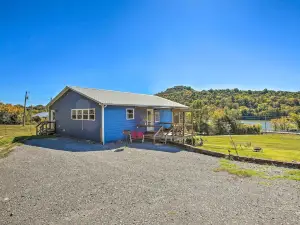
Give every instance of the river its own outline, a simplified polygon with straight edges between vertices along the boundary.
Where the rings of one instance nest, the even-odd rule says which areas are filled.
[[[268,120],[264,121],[266,120],[240,120],[241,123],[246,124],[261,124],[262,128],[263,131],[267,130],[268,131],[273,131],[273,128],[270,121]]]

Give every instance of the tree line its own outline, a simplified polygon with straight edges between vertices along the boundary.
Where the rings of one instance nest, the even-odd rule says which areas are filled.
[[[300,130],[300,116],[299,114],[291,113],[289,116],[285,117],[278,118],[276,119],[272,119],[271,122],[272,126],[275,131],[295,131]]]
[[[260,134],[262,130],[262,126],[259,124],[244,124],[239,121],[240,116],[239,111],[226,108],[224,109],[220,108],[216,108],[206,105],[200,100],[195,100],[190,107],[192,109],[191,117],[193,125],[194,130],[199,133],[209,135],[215,135],[238,134]]]
[[[21,124],[23,120],[23,114],[24,110],[23,106],[19,104],[15,105],[11,104],[7,104],[0,102],[0,124]],[[26,121],[28,122],[32,121],[31,118],[31,116],[40,112],[42,112],[46,111],[46,107],[42,105],[35,105],[37,106],[32,106],[26,107],[26,113],[25,111]]]
[[[186,86],[175,86],[157,94],[159,96],[190,106],[196,100],[201,100],[203,104],[213,108],[235,110],[240,114],[240,117],[246,119],[250,117],[257,119],[268,118],[279,118],[284,116],[288,116],[292,113],[300,114],[300,92],[277,91],[265,89],[260,91],[232,89],[214,89],[197,91],[190,87]]]
[[[258,134],[262,132],[262,128],[260,124],[253,125],[240,123],[240,119],[256,119],[273,118],[271,122],[275,130],[300,130],[300,92],[272,91],[273,90],[253,91],[251,90],[245,91],[237,89],[211,90],[196,91],[190,87],[184,86],[175,86],[157,94],[157,95],[186,105],[193,109],[193,119],[194,129],[198,132],[202,133],[219,135],[232,133],[233,134]]]

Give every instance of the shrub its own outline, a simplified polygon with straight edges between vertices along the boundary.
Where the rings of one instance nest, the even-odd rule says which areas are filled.
[[[185,143],[189,145],[197,145],[200,141],[201,137],[199,136],[193,136],[195,137],[187,138],[185,142]]]
[[[260,134],[262,132],[262,128],[261,124],[244,124],[241,123],[237,124],[237,126],[236,133],[234,134]]]

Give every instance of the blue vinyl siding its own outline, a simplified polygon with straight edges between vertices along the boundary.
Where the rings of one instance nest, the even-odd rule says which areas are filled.
[[[159,110],[160,112],[160,122],[166,122],[171,123],[172,121],[172,113],[171,109],[163,109]],[[166,124],[162,125],[166,128],[169,128],[171,125]],[[159,125],[161,124],[157,122],[154,124]]]
[[[129,130],[133,131],[133,130],[145,132],[147,128],[137,128],[137,125],[141,124],[145,124],[145,121],[147,113],[147,108],[135,108],[135,115],[134,120],[126,120],[126,108],[133,108],[135,107],[112,106],[108,106],[103,110],[105,110],[104,114],[104,118],[105,142],[111,142],[124,139],[123,130]],[[172,122],[172,111],[168,109],[169,110],[160,110],[160,122]],[[163,125],[167,128],[171,125]],[[159,125],[159,122],[154,124]],[[158,128],[154,129],[157,130]]]
[[[101,141],[100,133],[102,118],[101,112],[102,113],[101,106],[97,103],[71,90],[69,90],[54,103],[50,106],[50,110],[55,110],[56,114],[56,132],[61,135],[65,135],[83,139],[93,140],[99,142]],[[147,127],[137,128],[137,125],[145,125],[147,117],[147,108],[140,108],[120,106],[106,106],[104,109],[104,137],[106,143],[124,139],[123,134],[123,130],[133,130],[145,132]],[[71,109],[87,109],[89,108],[95,108],[95,121],[85,120],[71,120]],[[160,113],[160,122],[172,122],[172,109],[159,109]],[[135,115],[133,120],[126,120],[126,108],[135,108]],[[164,127],[168,128],[171,125],[165,124]],[[155,125],[161,125],[158,121]],[[155,130],[160,129],[157,126]]]
[[[137,128],[137,125],[142,123],[144,116],[146,115],[145,110],[139,109],[135,109],[135,115],[133,120],[127,120],[126,117],[126,108],[135,108],[133,107],[111,106],[107,106],[104,110],[104,118],[105,142],[110,142],[124,139],[123,132],[123,130],[139,130],[144,132],[146,130],[143,128]]]
[[[56,133],[62,135],[76,137],[76,138],[92,140],[100,143],[101,114],[101,107],[96,102],[92,101],[73,91],[68,91],[59,99],[52,105],[50,106],[50,110],[55,110],[56,124]],[[71,109],[87,109],[89,108],[95,108],[95,121],[89,120],[71,120]]]

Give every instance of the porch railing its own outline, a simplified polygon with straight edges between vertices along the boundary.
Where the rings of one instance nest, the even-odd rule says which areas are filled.
[[[43,121],[39,123],[36,127],[36,135],[47,135],[55,133],[56,128],[55,121]]]
[[[192,124],[175,123],[165,122],[161,122],[160,125],[137,125],[138,129],[140,127],[157,127],[158,129],[157,131],[151,134],[151,133],[146,135],[147,138],[152,138],[154,143],[160,139],[166,144],[168,140],[177,141],[175,140],[180,140],[184,141],[187,138],[193,136],[194,133]],[[166,128],[162,125],[166,125],[169,124],[171,128]]]

